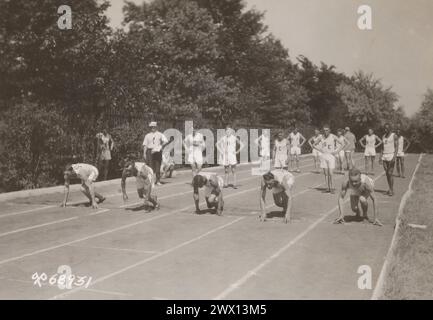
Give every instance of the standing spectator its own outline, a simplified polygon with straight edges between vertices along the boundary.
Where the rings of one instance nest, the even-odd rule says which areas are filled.
[[[385,124],[384,129],[385,134],[382,139],[383,143],[383,148],[382,155],[379,160],[379,163],[383,165],[387,179],[389,189],[385,195],[393,196],[394,190],[394,184],[393,173],[395,165],[396,158],[398,150],[398,137],[391,129],[390,124]]]
[[[102,172],[102,176],[103,180],[107,180],[109,168],[109,164],[111,159],[111,152],[114,147],[114,143],[110,135],[107,130],[108,129],[104,129],[102,133],[98,133],[96,136],[98,143],[98,163],[99,171]]]
[[[345,153],[346,162],[347,168],[347,170],[349,170],[355,166],[354,160],[353,159],[353,155],[355,151],[356,138],[354,134],[351,132],[349,127],[346,127],[344,137],[347,139],[348,143],[344,149]]]
[[[396,129],[396,134],[398,138],[398,148],[396,158],[397,173],[397,177],[400,177],[405,178],[405,167],[404,162],[405,154],[411,143],[408,139],[402,136],[400,128]]]
[[[225,171],[224,182],[224,188],[228,188],[229,172],[231,171],[233,178],[233,182],[232,187],[237,190],[236,175],[237,155],[243,147],[243,145],[239,138],[234,134],[234,130],[228,126],[226,128],[226,133],[217,143],[217,148],[220,153],[220,162],[224,167]],[[237,144],[240,146],[239,150],[236,150]]]
[[[160,170],[162,159],[162,150],[169,141],[164,135],[157,130],[157,122],[150,122],[149,127],[151,128],[151,132],[147,134],[144,139],[143,144],[144,159],[148,166],[150,166],[154,172],[156,176],[156,185],[161,185],[160,178]]]
[[[199,174],[202,168],[203,162],[203,151],[205,147],[205,143],[203,135],[195,129],[193,129],[193,132],[187,136],[184,141],[184,146],[188,156],[188,162],[191,166],[192,171],[192,175],[193,179],[197,174]]]

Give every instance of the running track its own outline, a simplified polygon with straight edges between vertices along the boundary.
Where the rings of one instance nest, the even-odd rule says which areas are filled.
[[[322,175],[312,173],[312,160],[308,157],[301,159],[301,173],[296,175],[293,222],[287,225],[283,223],[268,193],[269,209],[275,217],[263,223],[258,222],[259,200],[259,178],[250,175],[250,165],[238,167],[239,189],[225,189],[225,211],[222,217],[207,213],[194,216],[190,175],[184,174],[165,180],[166,184],[156,188],[161,204],[161,210],[146,213],[138,206],[134,180],[128,180],[127,188],[130,200],[125,207],[120,194],[120,185],[97,187],[99,192],[109,196],[97,211],[80,204],[84,199],[80,193],[73,192],[70,200],[77,203],[64,209],[58,207],[63,194],[57,193],[0,202],[0,299],[370,299],[392,237],[395,217],[402,195],[406,191],[419,155],[408,155],[406,159],[406,179],[395,179],[395,197],[383,196],[381,192],[388,190],[382,168],[376,162],[375,175],[375,186],[378,192],[380,216],[383,227],[357,222],[350,222],[345,225],[333,225],[332,220],[336,217],[337,193],[333,195],[322,193],[324,179]],[[93,277],[90,286],[63,290],[51,285],[35,286],[31,276],[36,272],[54,275],[60,265],[70,265],[73,274]],[[360,265],[371,266],[373,281],[372,289],[360,290],[357,285]],[[343,175],[336,175],[335,186],[339,189]],[[363,168],[363,161],[358,153],[358,166]],[[212,170],[222,174],[221,167]]]

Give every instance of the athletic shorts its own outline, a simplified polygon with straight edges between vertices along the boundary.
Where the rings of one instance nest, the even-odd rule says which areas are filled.
[[[274,193],[273,194],[274,202],[276,206],[281,207],[283,207],[286,202],[288,201],[288,197],[286,193],[283,191],[284,192]]]
[[[237,160],[236,155],[235,153],[229,153],[227,154],[222,156],[222,165],[225,166],[233,166],[237,164]]]
[[[398,152],[397,155],[397,157],[404,157],[405,155],[405,153],[403,152]]]
[[[331,154],[322,154],[320,158],[321,161],[320,166],[323,169],[335,169],[335,157]]]
[[[290,152],[291,155],[301,155],[301,148],[299,147],[291,147]]]
[[[193,150],[193,151],[189,153],[188,158],[188,163],[192,165],[192,164],[197,163],[198,165],[202,165],[203,163],[203,155],[201,150]]]
[[[321,153],[321,152],[315,149],[312,150],[312,155],[315,157],[320,157]]]
[[[276,155],[274,162],[274,167],[278,168],[287,167],[287,159],[288,161],[287,155],[283,154],[285,155]]]
[[[390,162],[395,160],[394,157],[394,153],[389,153],[391,154],[382,154],[382,160],[385,161]]]
[[[217,195],[217,193],[214,188],[211,188],[207,186],[205,186],[204,189],[204,194],[205,198],[207,198],[211,195]],[[223,188],[224,184],[223,178],[220,176],[217,177],[218,183],[218,184],[221,190]]]
[[[352,150],[344,150],[346,154],[347,153],[354,153],[355,150],[351,149]]]
[[[382,158],[383,162],[383,166],[385,171],[392,170],[394,170],[395,164],[395,159],[393,156],[389,161]]]
[[[103,150],[102,152],[101,150],[100,159],[101,161],[106,160],[111,160],[112,158],[111,159],[111,154],[110,150]]]
[[[345,156],[345,152],[346,151],[343,150],[339,151],[338,156],[341,160],[343,160]]]
[[[143,189],[148,190],[151,186],[152,190],[154,186],[153,175],[150,179],[150,183],[142,178],[137,176],[136,179],[136,186],[137,190]]]
[[[91,182],[95,182],[97,180],[99,173],[99,172],[95,167],[95,169],[89,176],[87,180],[87,181]]]
[[[371,156],[376,156],[376,152],[375,148],[369,147],[371,148],[365,148],[364,156],[368,157]]]

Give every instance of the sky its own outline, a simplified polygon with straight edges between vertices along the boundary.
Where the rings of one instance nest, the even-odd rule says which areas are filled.
[[[318,65],[321,61],[329,65],[335,65],[337,70],[350,75],[359,70],[372,73],[387,86],[391,86],[400,98],[399,102],[409,116],[413,115],[420,107],[427,88],[433,88],[433,0],[427,0],[244,0],[249,9],[253,8],[265,13],[264,22],[268,27],[268,31],[275,35],[289,51],[289,55],[294,62],[297,55],[304,55]],[[372,30],[360,30],[357,25],[358,17],[357,9],[362,5],[369,5],[372,10]],[[119,27],[123,17],[122,10],[123,0],[110,0],[112,6],[107,12],[113,28]],[[129,0],[139,4],[144,0]]]

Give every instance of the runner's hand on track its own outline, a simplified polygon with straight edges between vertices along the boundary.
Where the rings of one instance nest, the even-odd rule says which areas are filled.
[[[373,225],[379,226],[383,226],[383,225],[377,218],[373,223]]]
[[[124,202],[128,201],[129,198],[128,197],[126,194],[123,194],[123,200]]]
[[[66,203],[64,202],[63,201],[60,205],[60,207],[64,207],[62,208],[66,207]]]
[[[98,209],[99,208],[97,203],[95,202],[96,203],[92,203],[92,208],[94,209]]]
[[[343,217],[341,217],[336,219],[335,219],[333,223],[336,224],[344,224],[345,222]]]

